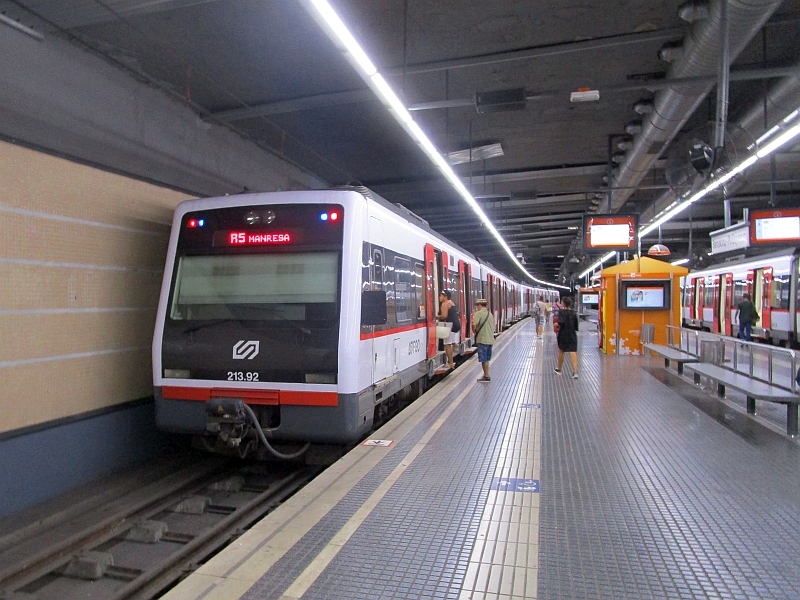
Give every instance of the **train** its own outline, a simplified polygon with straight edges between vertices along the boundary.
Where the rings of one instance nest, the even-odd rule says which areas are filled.
[[[738,336],[738,313],[737,306],[745,293],[749,293],[761,319],[752,328],[753,339],[787,347],[797,347],[800,340],[800,285],[798,281],[800,273],[800,248],[790,248],[764,255],[725,263],[689,274],[681,279],[682,291],[682,323],[684,327],[698,329],[729,336]]]
[[[431,229],[425,221],[400,205],[392,204],[366,188],[258,193],[184,201],[175,209],[153,338],[152,357],[156,422],[161,430],[193,435],[196,442],[209,451],[258,458],[298,458],[310,448],[343,447],[361,440],[393,405],[419,397],[447,362],[436,337],[439,290],[449,290],[461,319],[462,340],[454,349],[455,356],[469,354],[472,343],[469,320],[479,298],[486,298],[498,332],[529,315],[538,296],[554,302],[560,293],[554,288],[530,286],[510,278]]]

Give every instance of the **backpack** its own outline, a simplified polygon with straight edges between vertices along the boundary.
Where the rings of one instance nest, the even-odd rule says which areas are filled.
[[[461,327],[460,320],[458,316],[458,311],[455,305],[448,310],[447,319],[448,322],[452,323],[451,333],[456,333],[460,332]]]
[[[533,315],[534,319],[539,317],[541,312],[541,308],[538,302],[536,302],[533,309]]]

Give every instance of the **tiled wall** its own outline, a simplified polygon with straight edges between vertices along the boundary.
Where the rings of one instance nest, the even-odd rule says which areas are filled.
[[[0,142],[0,433],[108,407],[152,394],[150,346],[173,207],[190,196],[23,148]]]

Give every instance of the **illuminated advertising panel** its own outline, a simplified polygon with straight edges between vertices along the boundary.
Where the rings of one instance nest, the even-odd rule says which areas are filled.
[[[800,210],[796,209],[776,210],[754,211],[751,214],[751,243],[800,242]]]
[[[670,297],[669,290],[670,283],[666,280],[626,280],[621,282],[621,308],[627,310],[652,310],[665,309],[669,308],[669,301]]]
[[[615,251],[624,251],[635,252],[637,248],[638,217],[634,215],[616,215],[612,216],[584,216],[584,250],[588,252]]]
[[[629,287],[626,291],[626,304],[627,308],[664,308],[664,291],[663,287]]]

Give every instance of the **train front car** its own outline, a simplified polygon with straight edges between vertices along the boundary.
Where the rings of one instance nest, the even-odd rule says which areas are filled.
[[[296,443],[343,444],[355,441],[371,427],[372,413],[358,408],[357,394],[347,395],[345,388],[356,385],[355,375],[348,377],[342,356],[356,353],[358,329],[348,338],[343,322],[358,322],[360,271],[342,268],[343,264],[360,264],[360,237],[352,235],[353,225],[366,211],[363,197],[353,192],[283,192],[186,201],[176,208],[153,343],[153,363],[157,426],[165,431],[195,434],[209,450],[267,457],[270,453],[283,458],[298,448]],[[285,451],[275,450],[275,442],[290,449]]]

